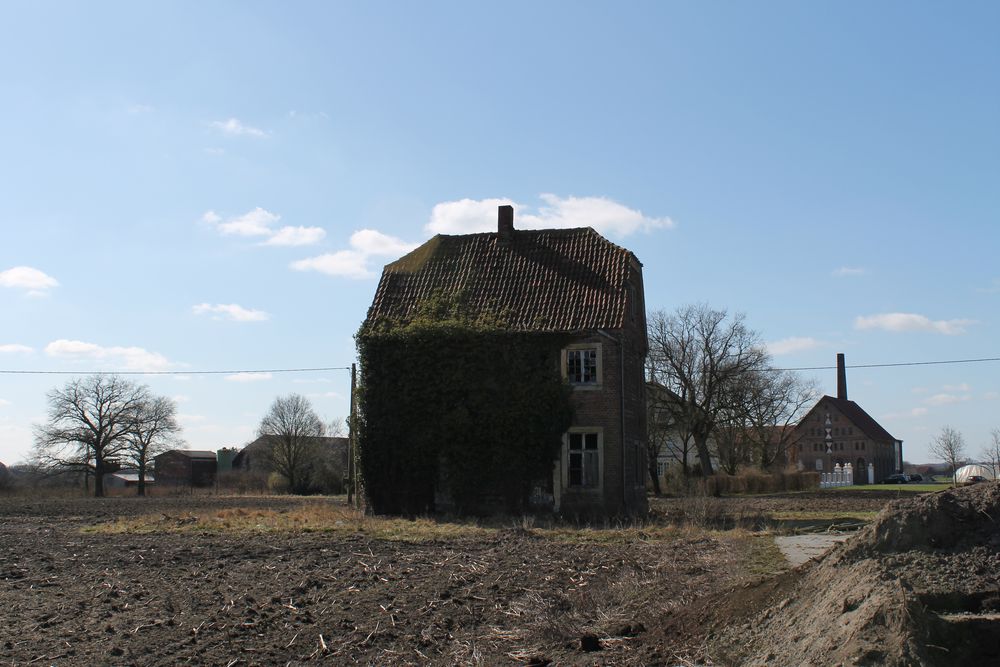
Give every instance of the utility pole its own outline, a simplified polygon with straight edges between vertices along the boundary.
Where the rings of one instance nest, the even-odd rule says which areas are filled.
[[[356,364],[352,362],[351,371],[351,378],[349,428],[349,448],[348,471],[348,505],[360,506],[360,499],[357,493],[356,437],[357,438],[355,423],[356,421],[356,405],[355,401],[356,385]]]

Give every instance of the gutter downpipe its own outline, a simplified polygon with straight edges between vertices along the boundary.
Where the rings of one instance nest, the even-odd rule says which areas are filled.
[[[604,330],[598,329],[597,333],[616,343],[619,348],[619,374],[620,396],[620,414],[621,430],[620,455],[623,512],[628,515],[628,490],[626,484],[625,450],[626,444],[625,398],[624,357],[624,335],[616,338]]]

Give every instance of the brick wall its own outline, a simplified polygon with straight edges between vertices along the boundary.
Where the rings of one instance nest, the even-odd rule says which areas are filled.
[[[796,428],[794,460],[801,463],[805,471],[816,471],[816,460],[822,461],[823,472],[831,472],[833,464],[850,462],[854,468],[855,484],[867,484],[867,464],[874,463],[875,483],[880,482],[895,471],[893,441],[878,441],[869,437],[857,426],[831,404],[824,403],[814,408]],[[828,456],[826,452],[825,418],[828,412],[831,418],[833,452]],[[858,471],[859,460],[863,461],[864,470]]]
[[[601,491],[562,488],[560,500],[560,512],[564,514],[645,514],[648,510],[645,485],[645,466],[646,410],[644,367],[647,348],[640,268],[635,264],[630,280],[634,286],[630,293],[636,300],[635,308],[626,307],[626,320],[623,328],[604,332],[581,335],[571,340],[571,345],[592,345],[600,347],[601,378],[600,387],[575,387],[573,398],[575,413],[572,428],[592,427],[603,432],[603,487]]]

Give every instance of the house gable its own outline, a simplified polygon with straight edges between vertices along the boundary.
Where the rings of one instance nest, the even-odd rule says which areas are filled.
[[[441,319],[478,323],[514,334],[544,334],[546,353],[537,358],[551,358],[571,388],[574,417],[564,441],[562,459],[556,459],[552,479],[536,488],[531,497],[548,498],[555,510],[572,515],[646,512],[644,448],[646,425],[644,362],[648,346],[645,323],[642,265],[633,253],[609,241],[591,228],[514,230],[512,206],[500,206],[497,232],[462,235],[438,235],[384,269],[359,340],[392,333],[394,325],[406,325],[419,318],[432,321],[439,311]]]

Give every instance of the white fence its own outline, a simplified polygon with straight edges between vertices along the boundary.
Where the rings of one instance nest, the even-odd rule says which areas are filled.
[[[820,488],[829,488],[847,486],[853,485],[853,469],[851,463],[848,462],[843,466],[836,464],[832,473],[821,473],[821,477]]]

